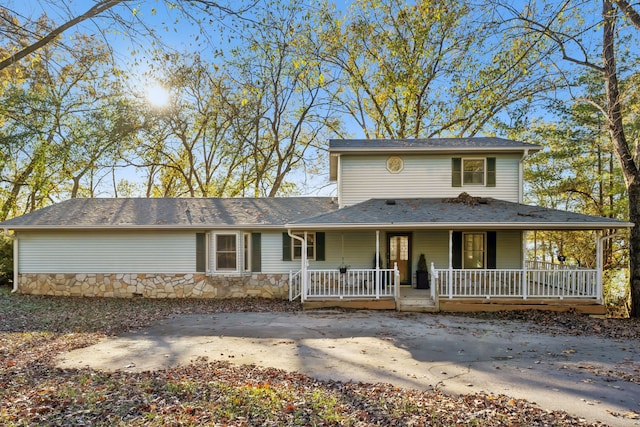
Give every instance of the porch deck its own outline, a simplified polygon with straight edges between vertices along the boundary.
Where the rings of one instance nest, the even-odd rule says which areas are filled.
[[[591,314],[602,314],[606,310],[602,303],[602,290],[598,270],[556,265],[529,264],[523,269],[437,269],[431,264],[431,289],[417,289],[399,286],[399,274],[397,269],[357,269],[341,272],[337,270],[309,270],[305,271],[306,283],[303,287],[303,272],[292,273],[290,277],[290,300],[300,298],[306,308],[335,307],[377,309],[395,309],[399,311],[489,311],[523,309],[568,310],[572,309]]]

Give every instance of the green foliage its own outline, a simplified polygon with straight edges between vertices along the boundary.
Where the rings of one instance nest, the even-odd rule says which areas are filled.
[[[334,10],[326,7],[321,19],[321,42],[327,49],[325,60],[338,70],[339,91],[335,97],[343,112],[358,124],[367,137],[414,138],[453,135],[471,136],[481,132],[487,133],[489,124],[498,114],[525,102],[533,95],[548,88],[548,76],[538,50],[529,48],[539,40],[502,36],[505,30],[489,22],[479,23],[483,10],[470,8],[463,2],[433,1],[412,4],[396,0],[385,2],[362,0],[353,3],[345,17],[336,20]]]
[[[0,286],[5,285],[9,285],[13,280],[13,244],[12,240],[3,236],[0,239]]]
[[[113,77],[110,51],[94,37],[77,34],[71,43],[72,52],[57,51],[54,45],[46,45],[28,67],[21,68],[21,78],[8,81],[4,91],[0,92],[0,114],[3,118],[0,128],[0,204],[0,221],[50,204],[52,200],[81,196],[95,196],[101,181],[113,168],[130,144],[130,136],[136,129],[136,118],[124,97],[122,88]],[[33,28],[34,36],[47,29],[43,19],[44,28]]]
[[[604,272],[603,283],[603,290],[604,302],[608,310],[608,315],[611,317],[628,318],[629,314],[630,293],[629,290],[629,269],[610,269]]]

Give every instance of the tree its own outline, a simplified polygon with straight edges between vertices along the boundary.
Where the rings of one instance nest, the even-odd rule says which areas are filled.
[[[5,219],[9,216],[34,210],[62,197],[75,197],[84,190],[84,195],[93,195],[96,173],[106,165],[106,153],[126,149],[129,136],[135,129],[134,116],[124,113],[126,103],[123,99],[122,92],[111,77],[114,69],[108,61],[110,57],[108,51],[93,38],[77,35],[74,46],[75,54],[73,58],[56,53],[47,46],[42,49],[37,61],[24,69],[22,77],[6,84],[6,88],[0,95],[3,121],[0,131],[1,144],[0,179],[0,193],[4,196],[0,205],[0,218]],[[88,176],[92,177],[88,183],[82,180]],[[37,34],[41,28],[32,29]]]
[[[614,218],[624,218],[626,214],[626,191],[619,166],[615,160],[607,133],[605,122],[597,109],[590,104],[578,103],[569,105],[556,103],[545,111],[549,117],[530,121],[515,134],[517,138],[541,145],[544,149],[528,160],[525,171],[526,199],[537,205]],[[571,262],[595,268],[594,233],[536,232],[538,243],[547,242],[547,252],[537,252],[552,261],[559,250]],[[604,268],[626,268],[628,264],[627,254],[615,239],[604,240],[603,255]],[[592,72],[578,78],[575,86],[579,85],[594,98],[601,98]],[[616,230],[607,230],[606,234],[611,236]]]
[[[628,219],[635,224],[630,233],[629,245],[631,305],[630,316],[640,318],[640,173],[637,155],[638,149],[637,144],[630,144],[625,131],[624,119],[626,111],[620,86],[620,70],[617,60],[617,53],[622,41],[620,24],[622,16],[626,16],[632,23],[640,28],[640,21],[634,8],[625,1],[615,1],[603,0],[598,19],[583,19],[596,17],[596,12],[579,9],[586,5],[564,0],[561,4],[545,4],[540,10],[533,7],[521,10],[506,6],[502,7],[511,13],[512,19],[505,22],[515,23],[520,34],[541,34],[554,43],[556,51],[569,65],[585,67],[594,71],[600,75],[605,97],[600,101],[593,99],[586,100],[592,105],[596,106],[604,118],[612,145],[612,149],[617,159],[625,182],[628,199]],[[590,51],[587,34],[595,28],[601,31],[602,40],[599,52]]]
[[[479,29],[476,21],[484,11],[471,9],[465,2],[427,1],[412,4],[401,1],[358,0],[352,4],[348,14],[340,20],[335,18],[336,11],[326,8],[322,17],[320,42],[327,47],[322,59],[339,71],[339,86],[334,95],[334,100],[341,108],[362,130],[367,138],[414,138],[444,136],[472,136],[481,132],[490,133],[489,125],[498,115],[526,102],[532,95],[549,88],[549,72],[538,65],[541,52],[533,48],[542,42],[535,36],[512,39],[501,36],[498,28],[489,22]]]
[[[326,89],[331,83],[327,77],[325,66],[321,60],[323,45],[312,42],[318,39],[314,34],[311,12],[301,5],[272,2],[254,10],[257,22],[244,27],[240,35],[241,47],[234,49],[228,67],[237,87],[241,88],[243,95],[240,109],[245,118],[244,125],[237,128],[237,136],[243,139],[237,143],[247,150],[246,177],[245,184],[253,186],[253,195],[272,197],[292,190],[292,183],[287,183],[287,178],[294,172],[303,168],[312,168],[324,158],[320,141],[326,140],[328,134],[340,126],[335,118],[333,105]]]
[[[236,104],[240,102],[232,91],[229,78],[224,73],[215,71],[215,67],[194,54],[187,64],[185,56],[169,55],[170,63],[164,62],[166,75],[162,82],[166,87],[170,87],[173,95],[170,105],[159,109],[141,105],[146,121],[139,146],[136,150],[137,158],[131,160],[132,164],[146,171],[147,180],[146,195],[168,197],[190,196],[209,197],[236,196],[241,192],[242,164],[247,161],[243,142],[236,139],[233,129],[238,113]]]
[[[25,39],[24,23],[19,22],[7,7],[0,5],[0,20],[6,25],[0,32],[8,38],[15,40],[31,40],[13,51],[4,53],[5,58],[0,61],[0,71],[19,62],[43,47],[57,40],[63,32],[85,21],[96,17],[105,12],[109,11],[116,6],[121,4],[134,3],[130,0],[95,0],[95,4],[84,12],[76,16],[69,16],[69,20],[58,26],[52,28],[36,40],[32,41],[30,36]],[[234,8],[223,5],[216,1],[204,0],[193,0],[189,1],[179,1],[175,4],[167,1],[169,8],[178,7],[187,18],[200,22],[198,18],[194,18],[192,8],[211,16],[214,11],[218,11],[223,14],[236,15],[240,16],[256,4],[250,2],[248,6],[236,4]],[[50,3],[70,9],[64,0]],[[115,21],[122,21],[120,15],[114,14],[110,17]],[[136,9],[132,9],[132,14],[136,15]]]

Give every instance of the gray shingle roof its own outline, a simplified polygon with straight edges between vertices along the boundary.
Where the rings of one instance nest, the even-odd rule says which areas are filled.
[[[501,229],[586,229],[625,228],[633,224],[613,219],[586,215],[492,199],[482,199],[483,203],[471,205],[451,201],[454,199],[430,198],[415,198],[413,199],[372,199],[332,212],[318,215],[312,218],[303,219],[288,225],[292,228],[324,229],[341,228],[353,229],[358,228],[401,228],[405,229],[420,228],[445,229],[453,228],[460,229],[480,228]]]
[[[330,197],[287,197],[283,198],[111,198],[71,199],[0,223],[0,227],[11,229],[78,228],[154,228],[255,227],[259,228],[270,227],[282,228],[284,224],[337,209],[337,205]]]
[[[286,197],[282,198],[163,198],[71,199],[1,223],[0,227],[17,230],[23,229],[154,228],[281,228],[287,227],[300,229],[415,228],[449,229],[479,228],[508,229],[594,229],[631,227],[631,223],[606,218],[591,216],[491,199],[484,199],[485,203],[472,206],[462,203],[453,203],[440,198],[393,199],[394,204],[389,204],[389,199],[372,199],[340,210],[332,198],[322,197]]]
[[[330,151],[335,152],[360,151],[381,151],[385,152],[394,151],[461,151],[472,150],[476,151],[484,149],[495,151],[522,151],[526,150],[533,151],[538,151],[542,149],[542,146],[517,141],[494,137],[474,137],[470,138],[441,138],[419,139],[338,139],[330,140]]]

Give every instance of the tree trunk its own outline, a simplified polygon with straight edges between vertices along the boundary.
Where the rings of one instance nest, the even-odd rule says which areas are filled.
[[[629,206],[629,220],[635,224],[631,229],[629,239],[630,281],[631,305],[630,316],[636,318],[640,317],[640,180],[635,180],[632,184],[628,186]]]
[[[631,308],[630,317],[640,317],[640,175],[634,158],[628,145],[624,131],[622,116],[622,111],[618,84],[614,42],[615,38],[615,25],[616,15],[611,1],[603,0],[603,75],[605,83],[607,107],[607,124],[616,155],[621,165],[627,189],[629,201],[629,220],[635,224],[631,230],[629,244]]]

